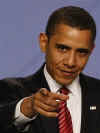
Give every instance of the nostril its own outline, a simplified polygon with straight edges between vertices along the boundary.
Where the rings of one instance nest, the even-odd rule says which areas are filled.
[[[68,68],[75,68],[75,66],[77,65],[73,64],[64,63],[64,66]]]

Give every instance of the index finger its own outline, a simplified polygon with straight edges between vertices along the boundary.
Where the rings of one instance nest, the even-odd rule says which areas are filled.
[[[69,97],[69,96],[64,94],[58,93],[49,92],[49,96],[51,99],[60,100],[66,101]]]

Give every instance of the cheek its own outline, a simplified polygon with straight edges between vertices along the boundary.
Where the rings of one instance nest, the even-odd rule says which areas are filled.
[[[52,64],[50,65],[56,65],[62,62],[63,58],[64,57],[57,52],[56,53],[56,49],[55,51],[51,52],[53,51],[49,51],[47,54],[47,59],[49,62],[50,63]]]
[[[63,58],[62,60],[62,56],[58,56],[60,55],[54,52],[53,53],[49,51],[47,54],[46,58],[46,62],[48,71],[52,76],[53,77],[55,77],[57,75],[58,71],[57,71],[60,66],[61,66]]]
[[[79,58],[78,63],[78,65],[76,66],[78,66],[80,70],[84,69],[84,68],[88,61],[88,57],[86,58]]]

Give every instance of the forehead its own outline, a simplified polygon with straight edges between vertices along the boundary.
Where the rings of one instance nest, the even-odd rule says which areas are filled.
[[[64,24],[58,24],[55,29],[55,31],[52,37],[51,36],[51,40],[52,40],[59,43],[68,44],[66,45],[71,44],[69,45],[73,44],[75,45],[79,45],[81,46],[82,44],[82,48],[84,45],[85,47],[91,45],[92,41],[91,43],[91,31],[86,29],[87,30],[81,30],[77,28],[74,28]]]

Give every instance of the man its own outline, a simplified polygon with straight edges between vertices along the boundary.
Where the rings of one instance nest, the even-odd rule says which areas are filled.
[[[95,23],[93,19],[89,13],[80,7],[69,6],[67,7],[63,7],[53,12],[50,17],[47,24],[45,33],[40,33],[39,39],[41,51],[45,53],[45,61],[44,65],[40,69],[40,70],[33,75],[23,78],[11,78],[5,79],[0,81],[0,88],[2,89],[2,93],[0,93],[0,128],[2,133],[6,133],[11,132],[15,133],[19,132],[38,133],[60,133],[59,123],[58,115],[59,117],[59,107],[62,102],[67,102],[68,109],[71,115],[72,123],[72,128],[70,133],[100,133],[100,104],[99,100],[100,96],[100,80],[82,74],[82,71],[86,65],[95,45],[96,29]],[[66,95],[60,93],[60,88],[63,86],[71,92]]]

